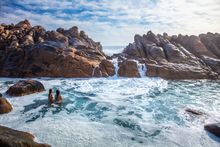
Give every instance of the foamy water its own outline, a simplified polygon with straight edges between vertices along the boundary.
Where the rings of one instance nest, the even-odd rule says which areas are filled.
[[[220,121],[220,82],[203,80],[197,81],[168,81],[158,78],[114,78],[69,79],[60,79],[46,78],[36,79],[43,83],[48,92],[48,88],[59,89],[64,99],[62,107],[57,106],[51,107],[47,105],[47,92],[38,93],[22,97],[7,97],[4,93],[8,88],[19,79],[0,78],[0,91],[13,104],[13,111],[8,114],[0,116],[0,124],[16,129],[31,132],[37,137],[37,141],[50,144],[54,147],[78,147],[85,146],[94,147],[107,146],[111,147],[120,146],[124,147],[155,146],[161,147],[167,146],[171,147],[175,146],[186,147],[192,146],[195,147],[220,147],[219,139],[203,130],[203,126],[207,123]],[[185,113],[185,108],[192,108],[204,112],[205,115],[198,117]]]

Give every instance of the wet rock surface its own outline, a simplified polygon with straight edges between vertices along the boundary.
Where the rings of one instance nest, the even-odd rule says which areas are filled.
[[[220,35],[216,33],[216,34],[209,33],[196,36],[193,35],[189,36],[177,35],[179,36],[169,36],[165,33],[162,35],[156,35],[150,31],[148,33],[142,36],[139,35],[135,35],[134,42],[129,44],[123,51],[122,53],[112,56],[115,57],[129,59],[134,59],[147,65],[147,71],[146,75],[152,77],[160,77],[168,79],[215,79],[219,78],[220,66],[219,67],[220,59],[219,61],[220,49]]]
[[[0,125],[0,146],[5,147],[50,147],[50,145],[38,143],[34,141],[34,136],[32,134],[25,132],[19,131],[9,128],[5,127]]]
[[[220,137],[220,123],[216,123],[214,124],[208,124],[204,126],[205,130],[206,130],[215,135],[218,137]]]
[[[12,108],[12,106],[5,98],[1,97],[0,98],[0,114],[3,114],[11,112]]]
[[[45,89],[43,85],[43,84],[38,81],[34,80],[21,80],[19,81],[8,89],[5,93],[11,96],[22,96],[35,93],[45,91]]]
[[[140,74],[138,70],[138,66],[136,62],[132,60],[126,60],[121,63],[120,64],[118,72],[118,75],[122,77],[140,77]]]
[[[203,115],[204,113],[198,110],[193,109],[189,108],[186,108],[185,110],[187,113],[199,116],[199,115]]]

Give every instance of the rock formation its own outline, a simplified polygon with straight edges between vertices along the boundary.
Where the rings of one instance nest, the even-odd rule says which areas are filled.
[[[147,68],[146,75],[150,77],[160,77],[168,79],[215,79],[219,78],[220,72],[220,34],[207,33],[197,36],[193,35],[189,36],[177,35],[170,36],[165,33],[162,35],[156,35],[150,31],[143,36],[135,35],[134,39],[134,43],[129,44],[122,53],[114,55],[110,58],[118,57],[119,61],[119,71],[114,71],[116,70],[112,63],[103,52],[101,44],[99,42],[95,42],[87,36],[85,32],[80,30],[75,26],[67,30],[59,28],[55,31],[47,31],[41,26],[32,26],[28,20],[24,20],[15,25],[13,24],[9,25],[3,24],[0,25],[0,76],[15,77],[105,77],[112,76],[117,72],[119,76],[128,77],[141,77],[136,64],[130,60],[137,60],[140,64],[145,64]]]
[[[203,115],[204,113],[198,110],[187,108],[185,110],[187,113],[199,116],[199,115]]]
[[[220,137],[220,123],[217,123],[213,124],[208,124],[204,126],[204,129],[217,136],[218,137]]]
[[[4,98],[0,97],[0,114],[2,114],[9,113],[12,109],[12,105]]]
[[[34,93],[39,92],[45,91],[45,89],[43,85],[43,84],[38,81],[34,80],[21,80],[19,81],[8,89],[5,93],[11,96],[22,96]]]
[[[139,74],[138,67],[137,62],[136,62],[132,60],[124,60],[121,64],[120,62],[118,73],[119,76],[124,77],[140,77],[140,72]]]
[[[102,62],[102,68],[104,71],[103,75],[107,77],[107,76],[111,76],[113,71],[114,71],[114,67],[110,61],[105,62],[108,64],[103,64],[106,57],[102,50],[102,46],[99,42],[95,42],[90,38],[86,35],[84,31],[79,31],[77,27],[73,27],[67,30],[62,29],[64,28],[59,28],[55,31],[47,31],[41,26],[32,26],[28,20],[24,20],[15,25],[11,25],[1,24],[0,27],[0,76],[17,77],[36,77],[40,76],[59,77],[91,77],[93,72],[94,68],[99,66]]]
[[[19,131],[2,126],[0,126],[0,146],[3,147],[50,147],[50,145],[46,144],[44,144],[38,143],[34,141],[34,136],[32,134],[25,132]]]
[[[213,33],[202,34],[198,36],[185,36],[181,35],[177,36],[169,36],[165,33],[162,35],[156,35],[150,31],[145,35],[141,36],[136,34],[134,38],[134,43],[130,44],[124,49],[122,53],[114,55],[112,57],[117,57],[121,59],[134,59],[146,65],[147,69],[146,75],[152,77],[160,77],[168,79],[214,79],[219,78],[220,70],[220,34],[211,34]],[[127,70],[122,74],[125,75],[131,70]]]

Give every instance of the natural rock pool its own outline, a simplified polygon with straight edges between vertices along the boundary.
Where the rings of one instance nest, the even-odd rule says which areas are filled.
[[[22,97],[10,97],[4,94],[6,90],[20,79],[4,78],[0,78],[0,91],[8,100],[13,106],[13,111],[8,114],[0,115],[0,124],[16,129],[33,133],[37,137],[37,141],[48,143],[54,147],[58,147],[73,146],[77,147],[86,146],[94,147],[101,146],[121,146],[125,147],[144,146],[156,146],[160,147],[165,146],[173,147],[171,146],[220,147],[220,140],[216,137],[204,130],[204,124],[220,121],[220,82],[204,80],[191,81],[187,80],[183,81],[169,81],[158,78],[119,78],[115,77],[113,78],[70,79],[61,78],[57,79],[51,78],[38,78],[37,80],[43,83],[47,91]],[[49,88],[59,89],[64,99],[62,106],[49,106],[47,98]],[[185,112],[186,108],[194,109],[203,112],[204,115],[198,116]]]

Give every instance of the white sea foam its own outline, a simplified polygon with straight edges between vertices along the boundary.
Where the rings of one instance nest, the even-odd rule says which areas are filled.
[[[34,94],[22,97],[9,97],[3,93],[8,89],[11,84],[20,79],[0,79],[0,90],[13,105],[13,111],[8,114],[0,116],[0,124],[16,129],[32,132],[36,136],[38,141],[48,143],[55,147],[84,146],[120,146],[124,147],[131,146],[157,146],[161,147],[168,146],[187,146],[210,147],[219,147],[219,142],[204,131],[203,127],[205,123],[220,121],[220,101],[219,96],[220,84],[216,82],[202,81],[183,81],[177,82],[167,81],[160,78],[146,78],[102,78],[80,79],[62,79],[43,78],[37,79],[44,84],[47,91],[49,88],[60,89],[64,99],[62,108],[55,106],[50,108],[47,104],[47,92]],[[184,110],[189,107],[204,112],[204,116],[199,117],[188,114]]]
[[[114,58],[113,60],[112,58],[112,62],[115,68],[115,73],[114,77],[117,78],[118,76],[119,65],[118,64],[118,58]]]

